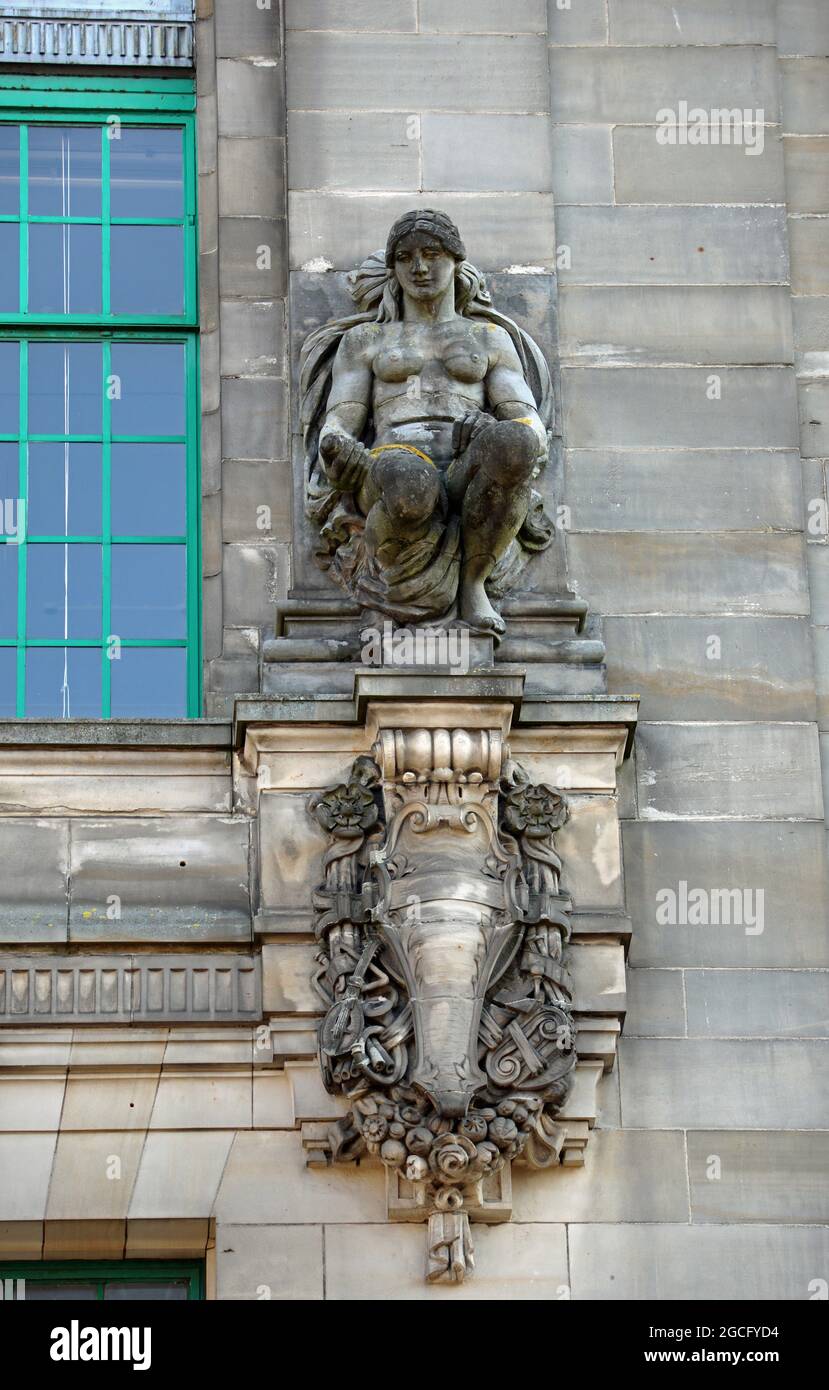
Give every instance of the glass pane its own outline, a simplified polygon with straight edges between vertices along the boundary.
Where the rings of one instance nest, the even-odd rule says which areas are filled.
[[[16,714],[16,673],[17,653],[15,647],[0,647],[0,718],[14,718]]]
[[[116,218],[181,218],[183,214],[183,143],[181,127],[136,127],[121,125],[119,138],[110,142],[111,217]]]
[[[128,718],[151,717],[182,718],[187,716],[186,685],[186,652],[184,648],[136,648],[122,647],[120,660],[112,662],[111,697],[112,716]]]
[[[111,526],[114,535],[180,535],[185,533],[185,445],[144,443],[112,445],[111,496]]]
[[[56,718],[101,718],[102,657],[100,648],[51,647],[47,648],[29,647],[26,653],[26,716],[31,717]]]
[[[92,544],[46,544],[27,546],[27,634],[29,638],[99,638],[101,633],[101,548]]]
[[[99,217],[101,213],[101,129],[95,126],[29,126],[29,211],[32,216],[82,216]]]
[[[112,348],[112,369],[120,396],[112,402],[112,429],[114,435],[183,435],[185,431],[185,396],[184,345],[180,343],[136,342],[114,342]]]
[[[96,1300],[97,1294],[96,1285],[91,1283],[79,1283],[68,1281],[64,1282],[26,1279],[26,1301],[45,1301],[49,1300],[62,1301],[82,1300],[87,1301]]]
[[[48,224],[29,224],[29,313],[46,313],[100,314],[101,310],[101,227],[92,225]]]
[[[28,535],[100,535],[101,529],[101,446],[93,444],[32,443],[28,450]]]
[[[11,535],[16,537],[18,532],[19,457],[19,446],[15,443],[0,443],[0,537]]]
[[[111,236],[111,309],[114,314],[141,314],[178,315],[184,312],[183,231],[178,226],[112,226]]]
[[[29,435],[48,434],[102,434],[102,352],[100,343],[33,343],[29,346]]]
[[[129,1300],[134,1301],[186,1300],[188,1296],[188,1281],[144,1281],[117,1283],[106,1283],[104,1287],[104,1301]]]
[[[18,125],[0,125],[0,214],[17,216],[19,212],[19,166],[20,162],[19,147],[20,141]]]
[[[15,638],[17,633],[17,581],[19,548],[16,544],[7,542],[0,543],[0,637]]]
[[[115,544],[112,548],[111,634],[122,638],[183,638],[186,634],[185,596],[186,591],[185,550],[184,545]]]
[[[15,341],[0,341],[0,433],[17,436],[19,428],[19,344]]]
[[[7,313],[18,313],[20,306],[19,267],[19,240],[20,234],[19,225],[15,223],[0,223],[0,311]]]

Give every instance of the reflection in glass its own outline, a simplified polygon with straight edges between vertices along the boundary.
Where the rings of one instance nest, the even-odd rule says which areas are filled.
[[[29,211],[32,216],[74,216],[99,217],[101,213],[101,149],[102,135],[100,127],[31,125],[29,129]]]
[[[184,346],[180,343],[136,342],[114,342],[112,348],[112,370],[118,381],[120,397],[112,401],[112,430],[114,435],[183,435],[185,430],[185,399]]]
[[[102,656],[99,648],[61,647],[30,647],[26,653],[26,713],[32,717],[55,718],[101,718],[101,670]]]
[[[140,127],[121,125],[119,138],[112,140],[110,150],[111,210],[112,218],[181,218],[183,214],[183,136],[181,127]]]
[[[16,684],[17,652],[15,647],[0,647],[0,718],[12,718],[16,716]]]
[[[0,214],[5,215],[17,216],[19,212],[20,127],[16,125],[0,125]]]
[[[184,545],[113,544],[112,551],[111,633],[121,638],[183,638],[186,634],[185,595],[186,591],[185,549]]]
[[[28,448],[28,535],[100,535],[101,528],[101,445],[92,444],[31,443]]]
[[[0,223],[0,313],[18,313],[20,304],[19,265],[19,243],[20,233],[18,223]]]
[[[117,1301],[121,1300],[140,1301],[186,1300],[188,1296],[188,1283],[184,1280],[179,1281],[147,1281],[106,1283],[104,1287],[104,1301]]]
[[[144,444],[113,444],[112,449],[111,486],[111,528],[114,535],[183,535],[186,527],[185,500],[185,445],[148,443]]]
[[[101,310],[101,226],[78,224],[46,224],[30,223],[29,228],[29,313],[99,314]]]
[[[19,546],[4,540],[0,545],[0,638],[15,638],[17,633],[17,595]]]
[[[19,448],[16,443],[0,442],[0,539],[4,535],[17,535],[17,500],[20,489],[18,484],[19,474]]]
[[[75,343],[32,342],[29,347],[29,435],[102,434],[102,351],[100,343]]]
[[[114,314],[137,314],[180,315],[184,312],[183,233],[181,227],[128,225],[111,227],[111,309]]]
[[[10,434],[17,437],[19,426],[19,344],[14,341],[0,341],[0,434]]]
[[[173,718],[186,717],[187,711],[186,690],[186,653],[184,648],[137,648],[121,647],[120,660],[112,662],[111,690],[112,717],[132,718],[149,717]]]
[[[99,638],[101,634],[101,548],[92,544],[45,544],[31,544],[27,549],[27,634],[29,638]]]

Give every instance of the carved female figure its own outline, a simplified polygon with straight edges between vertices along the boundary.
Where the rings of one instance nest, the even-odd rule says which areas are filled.
[[[457,618],[476,630],[501,636],[505,625],[494,604],[516,580],[529,551],[546,548],[554,530],[532,485],[547,460],[552,394],[548,369],[539,348],[513,321],[494,311],[481,274],[469,263],[457,228],[444,213],[423,209],[405,214],[391,228],[385,253],[375,253],[350,279],[360,314],[327,324],[308,338],[302,351],[303,424],[308,464],[307,509],[322,534],[321,563],[367,609],[403,622]]]

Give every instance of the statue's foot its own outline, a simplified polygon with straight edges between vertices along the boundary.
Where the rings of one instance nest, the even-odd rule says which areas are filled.
[[[505,632],[506,624],[491,603],[486,593],[483,580],[467,580],[461,583],[460,591],[459,612],[461,619],[467,623],[471,629],[484,633],[491,633],[499,637]]]

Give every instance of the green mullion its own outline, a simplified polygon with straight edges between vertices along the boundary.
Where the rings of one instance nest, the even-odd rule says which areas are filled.
[[[27,557],[26,523],[23,527],[21,536],[20,518],[18,513],[18,594],[17,627],[16,698],[17,717],[25,716],[26,680],[25,652]],[[28,489],[27,485],[28,463],[28,343],[21,339],[19,369],[19,468],[18,477],[19,499],[24,499],[24,506],[27,512]],[[24,512],[24,524],[29,520]]]
[[[28,126],[21,124],[19,130],[20,147],[19,190],[19,214],[20,218],[19,235],[19,309],[21,314],[26,314],[28,307],[28,227],[27,223],[29,206],[28,169]]]
[[[56,215],[31,215],[28,219],[30,223],[45,224],[100,225],[102,220],[100,217],[95,217],[75,215],[60,216]]]
[[[111,403],[108,386],[111,376],[111,341],[104,341],[102,345],[103,372],[102,393],[102,628],[102,718],[111,717],[111,661],[109,646],[111,615]]]
[[[101,128],[102,151],[101,216],[102,233],[101,238],[102,284],[102,314],[107,317],[111,316],[111,235],[110,222],[111,212],[110,157],[111,129],[108,123],[104,123]]]
[[[187,709],[189,717],[200,717],[202,701],[201,636],[202,581],[201,568],[200,462],[199,441],[200,398],[198,364],[198,339],[193,335],[186,339],[185,354],[188,438],[186,448],[186,526],[188,537],[186,560],[186,628],[188,637],[187,654]]]
[[[90,543],[101,544],[103,539],[102,535],[44,535],[27,535],[27,544],[86,544]],[[181,545],[186,544],[187,535],[157,536],[143,536],[111,535],[111,544],[160,544]],[[10,541],[6,538],[0,538],[0,544],[15,544],[15,541]]]
[[[185,319],[195,321],[197,317],[198,272],[197,217],[197,177],[195,143],[195,125],[192,119],[184,123],[182,130],[183,152],[185,231],[184,236],[184,297]]]
[[[101,648],[106,649],[106,642],[98,638],[61,638],[51,639],[31,638],[26,641],[26,648]],[[122,638],[119,645],[123,648],[149,647],[154,648],[183,648],[187,646],[187,638]],[[16,639],[0,639],[0,646],[9,646],[16,645]]]
[[[102,435],[60,434],[33,434],[29,436],[30,442],[67,443],[101,443]]]

